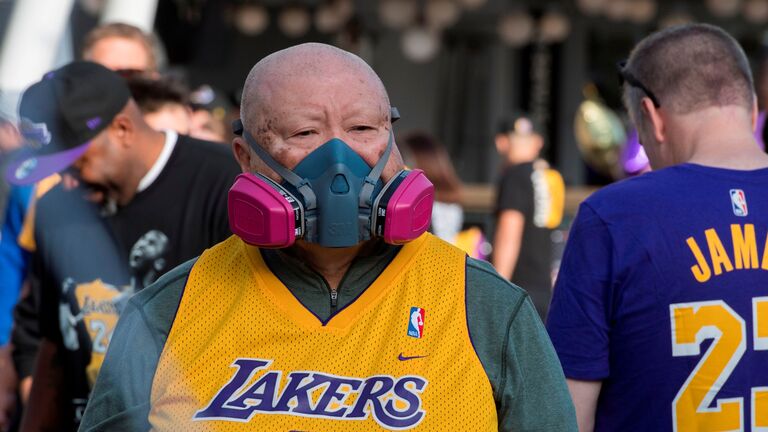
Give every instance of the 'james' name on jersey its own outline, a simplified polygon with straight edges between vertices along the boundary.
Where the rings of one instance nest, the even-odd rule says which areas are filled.
[[[714,228],[708,228],[697,238],[706,240],[702,244],[707,245],[703,252],[697,241],[696,237],[687,237],[686,242],[697,263],[691,267],[691,271],[697,282],[704,283],[709,281],[712,277],[736,270],[768,270],[768,240],[765,229],[760,229],[761,239],[766,239],[759,248],[754,224],[730,224],[730,232],[719,232]],[[727,249],[720,238],[731,238],[732,248]]]

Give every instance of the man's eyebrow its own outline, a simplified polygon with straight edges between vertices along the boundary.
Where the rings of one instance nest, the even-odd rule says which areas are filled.
[[[369,104],[356,104],[352,106],[348,109],[343,112],[344,116],[367,115],[372,115],[385,117],[389,114],[389,110],[384,108],[380,106],[373,106]]]
[[[277,112],[265,113],[262,123],[266,129],[275,131],[288,129],[297,127],[301,122],[321,122],[325,120],[325,113],[306,109],[296,109],[289,112]]]
[[[290,110],[290,115],[283,118],[290,120],[296,118],[303,120],[313,120],[320,121],[325,119],[326,115],[324,110],[311,107],[310,105],[306,107],[301,107],[295,108]]]

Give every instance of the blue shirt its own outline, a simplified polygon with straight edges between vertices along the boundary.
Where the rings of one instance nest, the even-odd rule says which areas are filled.
[[[547,327],[568,379],[603,381],[596,414],[595,431],[665,431],[702,430],[701,424],[720,430],[753,430],[756,423],[768,425],[768,403],[752,401],[768,397],[768,206],[768,169],[740,171],[683,164],[614,184],[594,194],[582,204],[572,228],[555,289]]]
[[[22,227],[32,191],[34,186],[16,186],[11,189],[0,236],[0,346],[6,345],[9,339],[13,320],[13,309],[18,299],[21,287],[27,272],[29,257],[29,253],[21,248],[17,243],[17,239]]]

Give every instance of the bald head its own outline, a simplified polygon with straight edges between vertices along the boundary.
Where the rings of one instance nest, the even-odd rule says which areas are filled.
[[[387,145],[392,134],[389,98],[379,77],[361,58],[342,50],[325,44],[309,43],[282,50],[263,59],[252,68],[244,86],[241,109],[241,117],[244,128],[256,141],[249,144],[240,136],[233,140],[233,151],[243,171],[258,172],[280,182],[280,177],[255,154],[252,146],[257,145],[267,151],[274,160],[285,168],[292,169],[309,154],[333,138],[341,139],[372,168],[391,149],[381,178],[386,181],[402,169],[402,160],[395,142],[391,147]]]
[[[265,120],[265,115],[275,109],[275,93],[298,93],[300,84],[310,80],[314,82],[342,83],[346,80],[353,80],[359,97],[373,99],[380,106],[384,115],[389,115],[389,99],[381,79],[366,62],[356,55],[329,45],[318,43],[306,43],[275,52],[258,62],[249,73],[243,89],[241,110],[244,127],[251,130],[260,128],[259,124]]]

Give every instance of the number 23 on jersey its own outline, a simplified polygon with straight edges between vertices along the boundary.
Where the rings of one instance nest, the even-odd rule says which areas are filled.
[[[747,348],[747,328],[743,318],[721,300],[673,304],[669,306],[672,329],[672,356],[700,356],[700,346],[706,339],[712,339],[712,344],[678,392],[672,405],[673,429],[678,432],[699,431],[744,431],[744,397],[718,399],[715,406],[711,407],[719,390],[726,382],[748,348],[756,351],[768,350],[768,297],[752,298],[753,329],[753,345]],[[751,431],[768,431],[768,379],[765,386],[751,387],[748,406],[751,411]],[[765,376],[768,378],[768,363]]]

